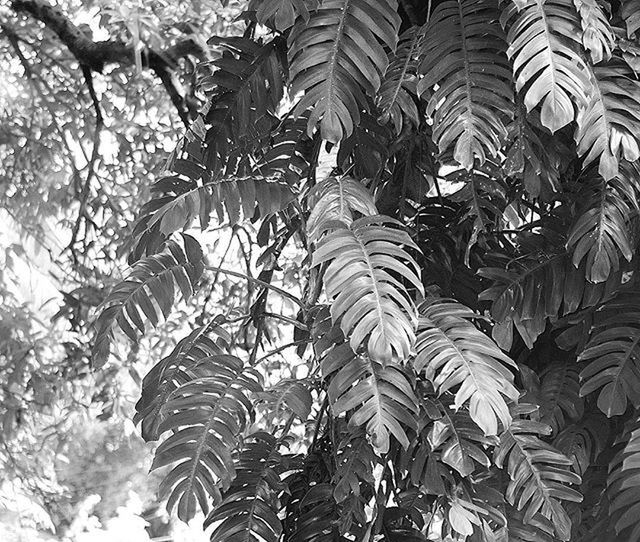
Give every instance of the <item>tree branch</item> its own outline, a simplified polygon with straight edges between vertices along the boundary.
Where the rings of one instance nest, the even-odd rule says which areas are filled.
[[[135,66],[135,51],[133,45],[117,40],[94,41],[86,34],[70,21],[60,8],[48,4],[42,0],[11,0],[11,6],[16,13],[28,14],[43,23],[45,27],[54,32],[82,66],[86,66],[92,71],[101,73],[108,64],[117,64],[123,66]],[[174,73],[180,59],[190,55],[202,58],[205,52],[193,38],[178,42],[160,52],[149,49],[143,52],[142,58],[143,66],[153,71],[161,81],[184,123],[188,126],[190,121],[189,108],[185,97],[181,94]]]

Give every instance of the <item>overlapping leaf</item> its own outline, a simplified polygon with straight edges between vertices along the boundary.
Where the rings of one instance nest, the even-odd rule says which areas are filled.
[[[633,256],[632,234],[629,228],[629,222],[639,207],[638,203],[639,185],[637,164],[623,163],[619,176],[607,182],[595,175],[592,169],[587,171],[582,182],[585,189],[580,193],[588,205],[571,229],[567,244],[573,251],[573,262],[576,267],[585,259],[586,277],[592,282],[603,282],[613,273],[621,268],[621,256],[630,261]]]
[[[159,427],[163,420],[161,413],[163,406],[173,392],[182,385],[194,379],[200,378],[208,375],[210,365],[202,362],[205,358],[222,354],[230,342],[230,337],[227,332],[217,326],[211,327],[207,325],[196,329],[177,344],[170,354],[161,360],[147,373],[142,383],[141,397],[136,406],[136,414],[134,418],[134,423],[141,423],[143,437],[146,441],[157,440]]]
[[[574,0],[575,7],[578,12],[582,29],[582,42],[584,47],[589,53],[594,64],[610,59],[615,48],[616,42],[615,35],[603,10],[597,0]]]
[[[400,223],[388,217],[377,215],[357,219],[348,225],[343,222],[336,222],[336,228],[320,239],[313,253],[312,266],[327,264],[323,279],[327,296],[332,300],[331,313],[334,322],[339,323],[353,350],[357,352],[365,345],[367,354],[373,362],[386,364],[394,360],[404,360],[408,358],[415,339],[415,307],[402,281],[423,292],[418,265],[403,247],[416,247],[406,232],[397,228]]]
[[[347,343],[337,346],[328,353],[323,362],[322,369],[325,378],[331,375],[328,391],[334,416],[350,413],[349,420],[350,427],[365,426],[374,447],[379,453],[386,453],[389,449],[391,434],[395,437],[402,446],[407,447],[409,443],[405,427],[416,427],[415,416],[417,412],[417,402],[410,382],[402,369],[393,365],[384,366],[365,355],[355,355]]]
[[[417,93],[417,70],[419,62],[418,52],[420,49],[423,36],[421,29],[417,27],[411,27],[400,36],[397,52],[391,54],[386,72],[377,96],[377,105],[380,111],[379,122],[384,123],[391,121],[397,135],[401,132],[405,119],[418,126],[420,122],[419,113],[414,97]]]
[[[497,3],[492,0],[450,0],[438,4],[429,21],[426,31],[420,71],[425,76],[420,82],[419,89],[422,94],[436,87],[429,100],[427,111],[434,119],[433,138],[442,153],[452,145],[454,159],[469,171],[477,158],[481,165],[487,156],[496,157],[506,135],[504,123],[513,116],[513,95],[511,81],[511,72],[505,53],[504,35],[498,23]]]
[[[318,240],[323,233],[335,227],[337,221],[349,227],[358,215],[371,216],[378,214],[374,201],[368,190],[359,182],[350,177],[346,176],[341,178],[333,177],[328,177],[314,187],[309,196],[309,204],[312,210],[307,221],[307,231],[311,240]]]
[[[639,483],[640,479],[640,423],[635,417],[625,431],[626,441],[623,448],[614,458],[610,465],[609,474],[607,482],[607,492],[609,496],[609,505],[608,516],[609,522],[614,524],[616,534],[622,540],[637,541],[640,536],[640,487]]]
[[[578,129],[575,135],[578,155],[583,156],[585,166],[599,159],[598,171],[605,181],[609,181],[619,175],[619,163],[623,158],[629,161],[636,161],[640,156],[640,84],[635,79],[631,71],[623,61],[618,60],[602,65],[593,67],[591,80],[592,84],[589,102],[580,109],[577,117]]]
[[[500,468],[505,464],[511,480],[506,491],[506,500],[519,510],[525,510],[523,521],[526,525],[535,521],[537,513],[551,521],[554,527],[556,536],[561,540],[569,540],[571,533],[571,521],[563,506],[562,501],[578,502],[582,501],[582,495],[568,485],[580,484],[581,480],[579,476],[567,468],[572,465],[572,461],[550,445],[539,438],[540,435],[548,434],[549,428],[544,424],[527,419],[514,419],[510,427],[500,436],[500,443],[494,454],[494,461]]]
[[[615,299],[604,305],[593,328],[591,337],[585,348],[579,355],[579,360],[589,362],[580,375],[583,382],[580,392],[583,396],[599,390],[598,406],[608,417],[623,414],[629,401],[636,407],[640,407],[640,312],[639,308],[640,296],[633,292],[623,292]]]
[[[291,91],[292,96],[303,93],[296,109],[299,114],[309,108],[313,109],[308,124],[309,135],[319,125],[321,138],[335,143],[350,135],[360,119],[360,109],[366,109],[365,92],[373,96],[380,86],[388,61],[383,45],[395,51],[400,21],[395,0],[325,0],[311,15],[308,23],[301,19],[295,24],[289,38],[289,52]]]
[[[205,522],[205,526],[216,525],[210,537],[212,542],[224,542],[232,540],[240,540],[248,542],[277,542],[282,532],[282,526],[277,514],[279,507],[278,496],[283,486],[279,475],[288,466],[278,448],[283,444],[269,433],[259,432],[251,435],[245,440],[235,465],[236,476],[220,504],[215,507]]]
[[[540,399],[540,420],[551,427],[552,433],[555,437],[560,430],[564,429],[569,422],[576,421],[582,417],[583,409],[583,402],[579,396],[580,385],[578,368],[571,362],[559,362],[548,366],[541,375]]]
[[[622,5],[621,14],[625,22],[627,30],[627,36],[630,38],[634,36],[640,27],[640,6],[636,0],[622,0]]]
[[[157,469],[168,465],[172,466],[162,482],[159,491],[161,498],[168,497],[167,508],[170,512],[177,504],[179,518],[185,521],[193,519],[198,504],[205,514],[209,511],[209,499],[220,502],[220,490],[226,491],[235,475],[232,453],[237,446],[240,434],[244,431],[252,415],[253,408],[247,394],[261,391],[261,376],[254,370],[245,366],[239,358],[228,355],[217,355],[203,358],[200,362],[206,375],[191,380],[174,390],[161,408],[162,423],[159,428],[160,433],[171,432],[167,439],[162,442],[156,451],[152,469]]]
[[[301,17],[306,23],[310,16],[309,11],[317,6],[317,0],[253,0],[250,4],[249,9],[256,9],[256,19],[261,24],[270,24],[277,30],[282,32],[293,26],[297,17]]]
[[[524,104],[529,112],[541,103],[540,119],[543,125],[554,133],[575,119],[575,106],[586,105],[589,82],[586,66],[580,55],[582,33],[578,16],[571,0],[514,0],[506,5],[501,17],[502,25],[508,28],[507,40],[509,44],[507,53],[513,64],[513,70],[517,90],[524,93]]]
[[[94,365],[101,366],[108,360],[115,337],[113,332],[119,327],[131,341],[137,341],[139,333],[144,333],[149,322],[156,327],[160,321],[168,317],[178,294],[187,300],[193,293],[204,268],[202,251],[196,240],[184,234],[184,249],[173,241],[169,241],[164,252],[142,259],[135,264],[125,280],[113,288],[101,306],[101,312],[95,323],[96,335],[92,353]]]
[[[482,430],[485,435],[497,435],[501,429],[508,428],[512,420],[506,400],[517,401],[519,393],[513,384],[513,374],[506,366],[516,367],[514,362],[499,349],[494,342],[475,327],[469,320],[477,315],[469,309],[453,301],[430,299],[421,306],[416,349],[415,368],[420,374],[423,370],[440,395],[449,390],[455,392],[454,407],[459,408],[468,402],[471,418]]]

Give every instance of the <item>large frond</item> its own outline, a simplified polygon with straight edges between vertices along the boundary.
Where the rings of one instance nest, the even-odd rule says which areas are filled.
[[[334,322],[339,323],[353,350],[359,352],[362,345],[366,343],[366,352],[373,362],[389,363],[393,360],[404,360],[408,358],[415,339],[415,307],[402,281],[423,292],[418,265],[403,247],[407,246],[417,248],[407,233],[392,226],[402,226],[398,221],[381,215],[358,218],[349,225],[337,221],[334,229],[319,240],[313,252],[312,266],[327,264],[323,279],[327,296],[332,300],[331,313]]]
[[[162,421],[158,433],[171,432],[156,450],[152,470],[171,465],[171,469],[165,476],[159,489],[161,498],[168,497],[167,508],[170,512],[177,504],[179,518],[187,522],[193,518],[198,503],[206,515],[209,508],[209,498],[220,501],[220,490],[226,491],[235,475],[232,453],[238,445],[240,435],[245,430],[252,415],[253,408],[247,394],[262,391],[261,376],[253,369],[245,366],[239,358],[228,355],[217,355],[201,359],[200,364],[205,375],[191,380],[174,390],[161,408]]]
[[[640,156],[640,84],[635,79],[631,71],[623,61],[619,60],[592,68],[592,85],[588,103],[579,109],[577,117],[578,129],[575,134],[578,155],[583,156],[585,166],[599,159],[598,171],[605,181],[609,181],[619,175],[619,163],[623,158],[629,161],[636,161]]]
[[[307,231],[311,240],[317,240],[324,233],[334,227],[337,221],[349,226],[358,215],[371,216],[378,214],[373,198],[363,184],[348,176],[340,177],[329,177],[319,183],[314,187],[309,195],[309,204],[312,210],[307,221]]]
[[[311,15],[308,23],[300,18],[289,35],[289,50],[291,94],[305,93],[297,104],[296,110],[300,113],[309,108],[313,110],[308,122],[308,134],[312,133],[319,123],[321,137],[325,140],[335,143],[350,135],[360,120],[360,109],[366,109],[365,92],[373,96],[378,89],[387,66],[388,59],[383,46],[395,51],[400,23],[396,0],[325,0]]]
[[[570,231],[567,244],[573,251],[573,262],[576,267],[585,259],[586,265],[586,276],[589,281],[599,283],[607,280],[610,275],[620,269],[620,255],[630,262],[633,254],[632,234],[629,227],[630,221],[639,208],[638,200],[639,188],[638,172],[640,171],[637,164],[624,163],[618,176],[608,182],[594,174],[592,170],[588,171],[582,181],[581,197],[586,201],[588,206],[579,217]]]
[[[365,355],[355,355],[347,343],[343,343],[330,351],[323,360],[322,369],[324,378],[329,379],[328,391],[334,416],[350,413],[349,422],[350,427],[365,426],[376,451],[383,454],[389,450],[391,434],[406,448],[409,443],[405,427],[415,427],[415,415],[417,411],[417,402],[410,382],[401,367],[390,365],[384,366]]]
[[[579,19],[571,0],[514,0],[506,5],[500,21],[508,30],[507,39],[509,46],[507,53],[513,64],[513,70],[517,90],[524,93],[524,104],[529,112],[541,103],[540,120],[553,133],[573,121],[575,117],[575,105],[586,105],[589,82],[586,66],[580,55],[582,33]]]
[[[162,414],[162,408],[169,397],[176,389],[190,381],[208,375],[208,363],[201,363],[204,358],[223,354],[232,340],[227,332],[218,326],[205,325],[195,330],[177,344],[170,354],[158,362],[147,374],[144,378],[142,384],[141,398],[136,405],[136,413],[134,417],[134,423],[141,423],[142,435],[146,441],[156,440],[159,435],[159,427],[163,420]]]
[[[611,57],[616,45],[616,37],[602,8],[597,0],[574,0],[574,3],[580,17],[580,21],[582,29],[582,42],[584,47],[590,54],[591,59],[595,65],[603,60],[608,61]]]
[[[131,341],[136,342],[140,334],[146,331],[146,322],[156,327],[161,320],[168,317],[178,293],[186,300],[191,296],[204,269],[202,251],[196,240],[189,236],[183,235],[184,249],[173,241],[169,241],[164,252],[143,259],[135,263],[126,279],[113,288],[101,306],[101,312],[95,323],[96,335],[92,353],[93,361],[96,366],[101,366],[108,360],[115,337],[114,333],[116,328],[121,329]]]
[[[453,301],[430,299],[421,306],[416,349],[415,368],[419,374],[424,370],[439,394],[455,389],[454,407],[458,409],[468,402],[471,419],[488,435],[497,435],[501,428],[508,428],[511,422],[511,417],[506,400],[517,401],[519,393],[513,384],[513,375],[506,366],[516,367],[514,362],[497,347],[495,343],[472,324],[470,319],[478,316],[469,309]]]
[[[609,496],[609,505],[608,516],[609,522],[614,524],[616,534],[623,540],[636,541],[640,538],[640,439],[640,423],[637,418],[632,420],[625,432],[626,441],[622,450],[615,456],[610,465],[609,474],[607,481],[607,492]]]
[[[423,37],[423,30],[417,27],[412,27],[403,33],[400,37],[396,52],[390,54],[389,64],[377,96],[377,105],[380,111],[379,122],[384,123],[391,121],[397,134],[401,133],[404,121],[408,120],[415,126],[421,124],[418,109],[414,97],[417,93],[417,70],[419,62],[418,54]]]
[[[279,495],[283,487],[279,474],[290,466],[279,450],[283,443],[268,433],[256,432],[246,438],[235,464],[236,476],[220,503],[215,507],[205,522],[205,526],[216,525],[210,537],[211,542],[224,542],[234,540],[240,540],[246,542],[277,542],[282,534],[282,525],[277,513],[279,509]]]
[[[582,495],[568,485],[580,484],[581,480],[579,476],[567,468],[572,465],[572,461],[550,445],[540,439],[539,435],[548,434],[549,428],[544,424],[527,419],[514,419],[510,427],[500,436],[500,443],[494,454],[494,461],[500,468],[505,464],[511,479],[507,487],[506,494],[507,501],[519,510],[526,509],[522,520],[526,524],[535,523],[538,514],[552,522],[557,537],[564,541],[569,540],[571,533],[571,521],[563,506],[562,501],[578,502],[582,501]]]
[[[433,138],[442,153],[453,145],[453,158],[469,171],[477,158],[482,165],[488,155],[496,157],[506,135],[505,122],[513,117],[513,95],[511,83],[511,72],[505,53],[504,35],[498,23],[497,3],[491,0],[450,0],[438,4],[430,18],[426,31],[420,71],[424,76],[420,83],[420,93],[436,88],[429,100],[427,113],[434,116]]]
[[[622,414],[626,411],[628,402],[640,408],[640,311],[639,307],[640,295],[634,292],[623,292],[616,298],[603,306],[592,329],[591,337],[585,348],[579,355],[579,361],[589,362],[580,375],[583,382],[580,393],[584,396],[599,390],[598,408],[609,417]]]
[[[541,373],[540,398],[540,421],[551,426],[552,435],[556,436],[560,430],[564,429],[569,422],[576,421],[582,417],[584,407],[583,402],[579,395],[580,386],[579,379],[579,371],[577,367],[569,362],[558,362],[550,365]]]

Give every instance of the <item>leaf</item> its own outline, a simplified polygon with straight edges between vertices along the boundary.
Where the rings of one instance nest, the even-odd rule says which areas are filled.
[[[632,38],[640,27],[640,7],[636,0],[622,0],[622,7],[621,14],[625,22],[627,30],[627,37]]]
[[[588,468],[595,465],[598,458],[608,444],[609,428],[607,420],[601,416],[592,415],[577,423],[569,425],[559,433],[553,442],[554,447],[572,460],[572,468],[579,476],[584,476]]]
[[[423,292],[417,262],[404,250],[403,246],[416,247],[406,232],[390,227],[402,225],[389,217],[378,215],[357,219],[347,226],[344,222],[337,222],[335,229],[320,239],[313,252],[312,267],[328,264],[324,274],[323,281],[328,298],[332,300],[331,315],[334,323],[339,323],[343,332],[350,340],[351,348],[357,353],[366,341],[366,352],[373,362],[389,363],[393,360],[404,360],[408,358],[415,339],[415,307],[401,279],[414,286],[419,292]]]
[[[627,225],[634,211],[638,209],[638,165],[624,163],[619,176],[606,182],[591,171],[586,172],[581,195],[587,206],[570,231],[567,246],[573,250],[573,262],[576,267],[584,260],[586,261],[586,277],[589,281],[598,283],[606,281],[609,276],[620,268],[620,255],[630,262],[633,255],[631,233]]]
[[[417,75],[418,61],[418,52],[422,46],[423,33],[421,29],[414,26],[405,31],[400,37],[397,50],[390,54],[388,67],[378,93],[376,101],[380,114],[378,121],[383,124],[391,121],[395,130],[396,134],[400,134],[402,130],[404,119],[409,120],[416,128],[420,123],[420,115],[414,97],[417,93],[418,79]]]
[[[448,0],[437,5],[428,23],[426,31],[420,71],[424,76],[419,85],[420,94],[437,87],[428,101],[427,114],[433,117],[433,138],[441,153],[453,145],[453,158],[468,170],[472,170],[476,157],[482,165],[487,156],[496,157],[506,135],[504,121],[513,118],[513,95],[511,81],[511,73],[505,53],[504,35],[498,23],[497,3],[491,0]]]
[[[406,448],[410,442],[404,426],[416,427],[417,400],[411,383],[402,367],[394,364],[383,365],[364,355],[356,355],[344,338],[338,327],[332,325],[328,315],[323,309],[315,326],[314,347],[321,362],[322,377],[329,383],[328,394],[334,418],[346,414],[351,429],[364,426],[374,448],[377,452],[384,454],[389,450],[391,434]]]
[[[574,4],[579,15],[582,29],[582,42],[584,47],[589,53],[594,64],[610,59],[615,48],[616,42],[615,35],[603,10],[600,6],[597,0],[574,0]]]
[[[501,468],[506,464],[511,479],[507,487],[506,496],[507,501],[519,510],[525,509],[523,520],[525,524],[531,524],[537,513],[552,521],[557,537],[561,540],[569,540],[571,533],[571,521],[561,501],[581,502],[582,495],[567,485],[582,483],[580,477],[567,468],[572,464],[570,459],[540,439],[539,435],[548,433],[548,426],[528,419],[514,419],[510,428],[505,430],[500,439],[500,443],[494,454],[494,460],[497,466]]]
[[[204,269],[202,251],[196,240],[189,236],[183,235],[184,249],[173,241],[168,241],[166,251],[143,259],[134,265],[126,279],[114,287],[99,308],[100,314],[95,322],[96,334],[92,354],[93,362],[96,367],[101,367],[109,358],[115,337],[114,332],[118,326],[132,342],[137,342],[139,333],[146,333],[146,321],[156,327],[162,319],[167,319],[178,294],[185,300],[191,296]]]
[[[207,230],[213,212],[220,223],[234,225],[242,221],[251,219],[259,212],[263,219],[283,209],[296,198],[296,193],[280,176],[270,177],[256,175],[247,177],[231,176],[211,179],[203,183],[193,179],[186,180],[175,176],[165,177],[153,185],[151,189],[152,194],[159,195],[143,206],[135,233],[139,244],[143,245],[148,242],[145,238],[157,236],[167,239],[172,233],[191,227],[194,220],[198,219],[201,230]]]
[[[507,356],[485,335],[468,320],[477,316],[470,309],[452,301],[435,299],[429,299],[421,306],[414,366],[418,374],[425,370],[426,378],[432,382],[439,395],[456,388],[454,406],[457,410],[468,401],[471,418],[487,436],[498,434],[500,427],[507,428],[512,421],[505,398],[515,402],[518,398],[518,391],[513,385],[513,375],[504,365],[516,367],[515,363]]]
[[[582,417],[584,406],[579,394],[580,386],[578,368],[569,364],[560,362],[548,366],[541,375],[540,402],[540,422],[550,425],[553,435],[557,435],[570,421],[576,421]]]
[[[383,45],[395,51],[400,21],[395,0],[325,0],[311,15],[308,22],[298,19],[288,39],[291,88],[291,96],[304,93],[295,110],[299,114],[309,108],[313,108],[308,123],[308,132],[310,136],[318,123],[322,139],[335,143],[350,135],[360,120],[360,109],[366,109],[365,92],[373,96],[380,86],[388,61]]]
[[[256,8],[256,18],[259,24],[270,24],[277,30],[282,32],[293,26],[297,17],[301,17],[307,23],[310,17],[309,10],[315,8],[314,3],[306,0],[253,0],[248,9]]]
[[[609,496],[609,521],[615,525],[616,534],[620,537],[621,533],[627,533],[622,540],[637,540],[640,535],[640,524],[638,511],[640,507],[640,493],[638,483],[640,479],[640,425],[635,415],[629,426],[623,433],[626,438],[623,449],[615,456],[610,465],[607,483],[607,492]]]
[[[300,421],[305,422],[311,412],[313,401],[311,394],[308,387],[308,382],[292,379],[283,379],[275,385],[256,396],[259,401],[265,404],[268,416],[279,416],[291,413],[296,415]]]
[[[134,417],[134,423],[142,423],[142,436],[147,442],[157,440],[159,427],[163,420],[161,413],[162,407],[172,393],[182,385],[192,380],[206,376],[210,370],[207,363],[200,363],[206,358],[222,354],[231,341],[231,337],[221,328],[217,326],[212,327],[207,325],[196,329],[180,341],[168,356],[159,361],[146,375],[142,383],[141,397],[136,406],[136,413]],[[209,336],[213,334],[218,337],[214,340]]]
[[[439,420],[435,420],[430,430],[428,439],[435,451],[440,451],[440,461],[453,468],[463,477],[469,477],[477,468],[477,464],[486,468],[490,467],[491,463],[484,450],[488,445],[497,443],[494,439],[485,436],[478,426],[470,417],[466,410],[461,409],[456,412],[450,412],[448,407],[442,408],[443,417]]]
[[[640,142],[639,138],[640,122],[640,84],[636,81],[631,71],[622,60],[616,59],[606,64],[592,68],[590,99],[586,106],[579,109],[577,118],[578,128],[575,135],[578,155],[584,156],[584,167],[600,158],[598,171],[605,181],[609,181],[618,176],[620,162],[623,158],[631,162],[636,161],[640,156]]]
[[[574,104],[581,106],[588,101],[587,92],[589,81],[585,64],[580,55],[581,37],[580,22],[571,0],[516,0],[508,3],[501,17],[502,26],[508,27],[507,40],[509,44],[507,55],[512,60],[517,92],[524,92],[524,104],[529,112],[541,103],[541,123],[553,133],[572,122],[575,117]]]
[[[341,178],[329,177],[317,184],[309,194],[309,205],[312,210],[307,221],[307,229],[310,240],[318,240],[322,234],[333,227],[335,222],[340,222],[348,226],[352,224],[355,216],[373,216],[378,214],[374,201],[368,190],[359,182],[347,176]]]
[[[252,415],[253,407],[246,394],[262,391],[261,376],[251,368],[245,366],[239,358],[227,354],[203,358],[200,362],[207,375],[189,381],[174,390],[162,407],[161,412],[163,419],[158,433],[172,432],[156,450],[151,470],[173,465],[160,485],[159,492],[161,498],[168,497],[167,508],[169,512],[177,505],[179,518],[186,522],[195,516],[197,502],[206,515],[209,508],[208,498],[220,501],[220,488],[226,491],[235,475],[232,453],[238,444],[240,435],[245,429]]]
[[[636,292],[625,292],[603,306],[592,329],[591,337],[584,350],[580,354],[577,360],[589,362],[580,375],[582,382],[580,394],[584,396],[599,390],[598,405],[601,411],[609,417],[622,414],[626,411],[628,400],[636,407],[640,406],[640,311],[637,304],[640,298]]]
[[[208,43],[217,49],[214,59],[199,65],[201,75],[199,89],[208,97],[208,103],[202,112],[203,130],[198,134],[191,134],[192,141],[185,149],[210,172],[215,172],[215,176],[247,176],[253,169],[252,157],[256,161],[256,154],[260,155],[263,144],[269,140],[272,129],[279,125],[278,110],[284,94],[285,68],[282,64],[285,42],[283,38],[277,37],[264,43],[243,37],[216,37],[210,39]]]
[[[204,527],[215,526],[210,538],[211,542],[222,542],[230,540],[241,540],[249,542],[277,542],[282,532],[282,526],[277,514],[279,507],[277,497],[283,487],[279,474],[289,466],[278,449],[283,443],[268,433],[256,432],[247,437],[237,459],[235,468],[236,476],[233,482],[224,495],[222,502],[215,507],[205,521]]]

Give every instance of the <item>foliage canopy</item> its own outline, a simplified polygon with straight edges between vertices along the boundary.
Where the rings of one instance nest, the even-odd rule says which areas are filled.
[[[121,335],[136,345],[150,328],[162,329],[178,302],[188,329],[145,376],[135,418],[146,441],[159,441],[152,469],[162,469],[161,494],[184,521],[204,511],[213,541],[425,540],[434,536],[486,541],[577,540],[640,540],[640,364],[640,334],[637,247],[640,231],[640,2],[585,0],[252,0],[241,9],[238,35],[220,36],[208,27],[207,43],[174,41],[162,50],[116,38],[96,42],[42,0],[12,0],[16,27],[5,30],[17,54],[24,18],[38,20],[68,48],[86,79],[98,126],[105,121],[90,79],[109,65],[150,69],[160,80],[187,128],[120,243],[130,268],[116,284],[93,275],[98,297],[91,342],[94,371],[135,365],[137,345],[128,358],[117,357]],[[206,241],[229,230],[243,256],[234,268],[213,265]],[[185,58],[198,58],[191,100],[165,77]],[[106,192],[93,201],[92,213],[124,197]],[[91,162],[85,188],[76,194],[85,217],[93,166]],[[220,285],[231,276],[239,280],[234,291]]]

